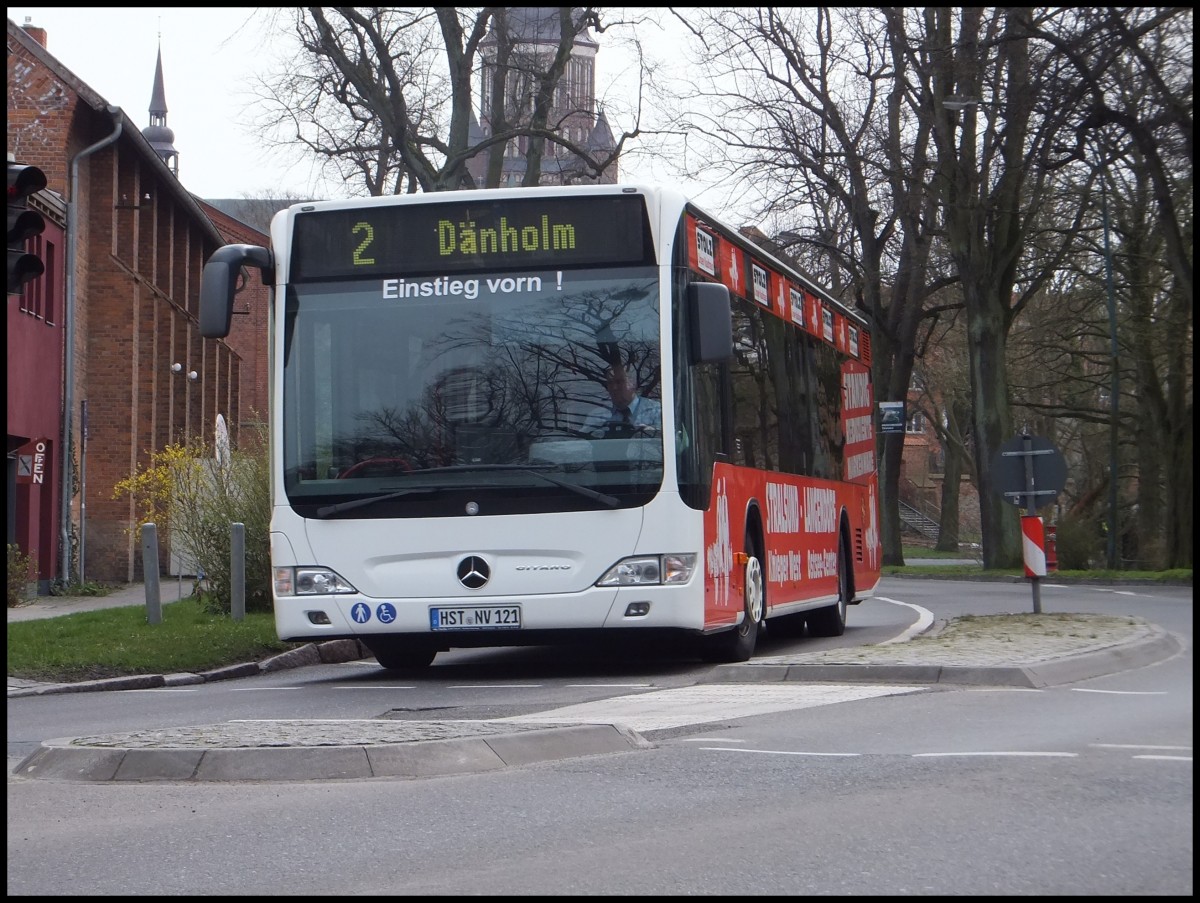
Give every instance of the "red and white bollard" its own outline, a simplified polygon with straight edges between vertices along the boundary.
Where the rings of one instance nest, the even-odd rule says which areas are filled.
[[[1023,515],[1021,519],[1022,523],[1023,557],[1026,577],[1044,577],[1047,573],[1047,563],[1045,551],[1045,540],[1043,520],[1039,515]]]

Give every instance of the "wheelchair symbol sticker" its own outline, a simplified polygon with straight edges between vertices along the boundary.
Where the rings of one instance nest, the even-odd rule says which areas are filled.
[[[392,623],[396,617],[396,608],[390,603],[381,603],[376,610],[376,616],[381,623],[388,624]]]
[[[357,623],[362,624],[367,623],[371,617],[371,610],[365,603],[359,602],[352,607],[351,612],[352,619]]]

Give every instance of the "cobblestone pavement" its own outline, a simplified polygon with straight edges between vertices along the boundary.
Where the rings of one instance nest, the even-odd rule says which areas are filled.
[[[1013,666],[1032,665],[1070,655],[1078,655],[1150,637],[1155,631],[1151,625],[1135,617],[1044,613],[993,615],[960,618],[934,625],[930,632],[903,642],[802,654],[755,658],[755,664],[805,663],[810,664],[859,664]]]
[[[1046,613],[968,616],[933,625],[929,631],[906,641],[802,654],[760,657],[740,665],[721,666],[713,672],[715,681],[857,681],[1008,686],[1034,688],[1082,680],[1160,660],[1178,648],[1175,640],[1160,628],[1136,617]]]
[[[169,730],[143,730],[73,738],[72,744],[101,748],[163,748],[167,746],[187,748],[288,747],[316,747],[374,745],[403,742],[420,742],[491,736],[538,729],[547,726],[534,723],[509,724],[491,721],[432,721],[340,720],[299,720],[241,721],[173,728]]]

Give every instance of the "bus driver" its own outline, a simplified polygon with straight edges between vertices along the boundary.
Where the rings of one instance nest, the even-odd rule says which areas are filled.
[[[605,386],[611,400],[611,406],[608,410],[591,414],[585,424],[584,431],[597,438],[657,435],[661,429],[662,412],[660,403],[636,392],[632,377],[623,365],[618,363],[605,370]]]

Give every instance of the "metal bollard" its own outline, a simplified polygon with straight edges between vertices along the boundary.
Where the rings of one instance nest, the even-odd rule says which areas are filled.
[[[237,621],[243,620],[245,616],[245,529],[243,523],[232,523],[231,528],[231,559],[230,563],[231,605],[231,612],[232,620]]]
[[[160,591],[158,545],[155,523],[147,523],[142,526],[141,533],[144,581],[146,599],[147,621],[151,624],[160,624],[162,620],[162,611]]]

